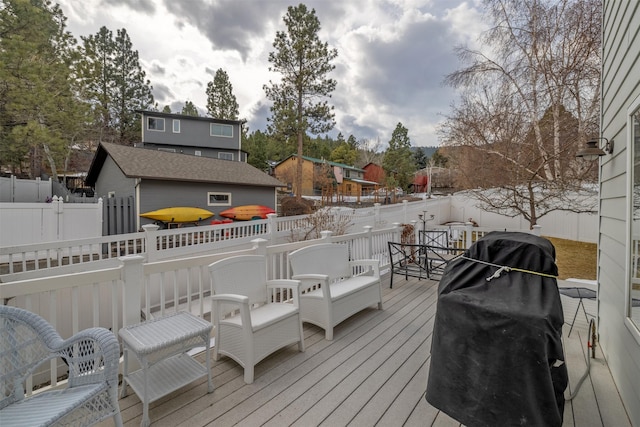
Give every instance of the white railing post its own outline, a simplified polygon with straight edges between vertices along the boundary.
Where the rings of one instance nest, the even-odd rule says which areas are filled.
[[[159,230],[159,226],[152,224],[147,224],[142,226],[145,233],[145,242],[147,257],[147,261],[151,262],[156,260],[158,256],[157,239],[157,231]]]
[[[380,208],[381,204],[377,202],[374,204],[373,211],[374,209],[374,224],[377,228],[379,223],[380,225],[381,223]]]
[[[97,232],[96,236],[102,236],[103,224],[104,219],[103,210],[104,206],[103,205],[103,198],[99,198],[98,201],[96,209],[97,209],[96,214],[97,219],[96,224]]]
[[[253,245],[252,249],[254,249],[256,255],[266,255],[267,253],[267,246],[268,240],[262,238],[252,239],[251,242]]]
[[[537,236],[541,236],[541,232],[542,226],[537,224],[532,227],[532,233]]]
[[[53,211],[54,215],[55,227],[55,240],[60,241],[65,240],[64,233],[64,222],[63,218],[64,210],[64,205],[62,197],[55,197],[54,195],[52,202]]]
[[[420,236],[417,224],[419,222],[416,220],[411,220],[410,223],[413,227],[414,237],[414,242],[421,243]]]
[[[371,226],[365,226],[363,227],[367,235],[366,239],[367,243],[366,254],[366,258],[372,258],[373,250],[373,238],[372,233],[373,227]]]
[[[144,256],[138,255],[129,255],[117,258],[123,263],[122,276],[123,287],[122,298],[122,303],[123,327],[129,325],[139,323],[141,316],[141,296],[144,284],[144,279],[143,264],[145,260]]]
[[[402,224],[400,223],[393,223],[394,233],[394,241],[397,242],[401,242],[402,226]]]
[[[278,229],[277,228],[277,214],[273,213],[269,214],[267,214],[267,221],[268,219],[267,228],[267,238],[271,243],[272,245],[277,243],[276,242],[276,237]]]
[[[467,249],[472,245],[473,241],[473,223],[469,222],[465,222],[465,249]]]
[[[408,200],[404,199],[406,200],[402,200],[403,221],[403,223],[405,223],[406,224],[408,220]]]

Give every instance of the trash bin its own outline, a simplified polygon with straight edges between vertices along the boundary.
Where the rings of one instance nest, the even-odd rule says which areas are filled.
[[[431,404],[466,426],[561,426],[564,407],[564,391],[567,385],[567,374],[561,339],[563,312],[556,279],[555,248],[547,239],[526,233],[492,232],[472,245],[463,256],[448,265],[439,284],[437,310],[435,319],[426,399]],[[499,269],[507,265],[511,270]]]

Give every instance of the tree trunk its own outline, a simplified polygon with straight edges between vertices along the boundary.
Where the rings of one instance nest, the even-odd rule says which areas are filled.
[[[43,142],[43,147],[45,154],[46,157],[51,169],[51,175],[54,181],[58,182],[58,176],[54,158],[52,156],[49,148],[47,144]]]
[[[302,132],[299,131],[297,137],[297,160],[296,169],[295,184],[296,200],[300,201],[302,197],[303,168],[303,160],[302,156],[303,150],[303,137]]]

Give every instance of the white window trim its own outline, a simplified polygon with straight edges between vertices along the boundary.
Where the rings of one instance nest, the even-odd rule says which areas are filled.
[[[151,116],[148,116],[146,122],[146,128],[148,131],[159,132],[165,132],[166,126],[165,119],[163,118]],[[149,119],[153,119],[158,121],[162,121],[163,123],[163,128],[162,130],[158,129],[154,129],[149,127]]]
[[[626,280],[624,292],[625,294],[625,301],[624,320],[625,326],[639,345],[640,343],[640,325],[633,321],[631,315],[631,291],[633,275],[633,265],[632,261],[633,249],[633,218],[634,172],[635,144],[633,138],[634,134],[633,130],[634,126],[633,119],[633,114],[640,109],[640,96],[638,96],[631,104],[627,110],[627,130],[626,134],[628,143],[627,150],[627,213],[626,262]]]
[[[231,125],[216,123],[211,123],[210,126],[210,136],[220,137],[225,138],[233,138],[233,126]],[[218,126],[227,127],[231,129],[231,135],[224,135],[214,134],[213,131],[214,126]]]
[[[207,195],[207,205],[210,206],[231,206],[232,204],[232,194],[227,192],[208,192]],[[212,203],[211,200],[211,195],[224,195],[228,196],[228,200],[227,202],[217,203]]]
[[[172,124],[172,129],[173,133],[180,133],[181,131],[181,124],[179,119],[173,119]],[[177,127],[177,131],[176,129]]]
[[[218,159],[233,161],[235,160],[235,157],[233,152],[218,152]],[[230,155],[231,158],[224,158],[220,155]]]

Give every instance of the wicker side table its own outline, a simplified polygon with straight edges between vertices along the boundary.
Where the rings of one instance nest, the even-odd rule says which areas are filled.
[[[127,385],[131,386],[143,403],[143,417],[141,425],[145,427],[150,424],[148,409],[150,403],[180,388],[189,383],[206,375],[208,376],[208,393],[213,391],[210,356],[210,336],[212,324],[187,312],[176,313],[122,328],[118,333],[123,342],[124,356],[124,372],[121,397],[127,396]],[[191,348],[204,345],[206,349],[206,367],[185,353]],[[142,368],[132,373],[128,373],[128,362],[129,352],[134,353]]]

